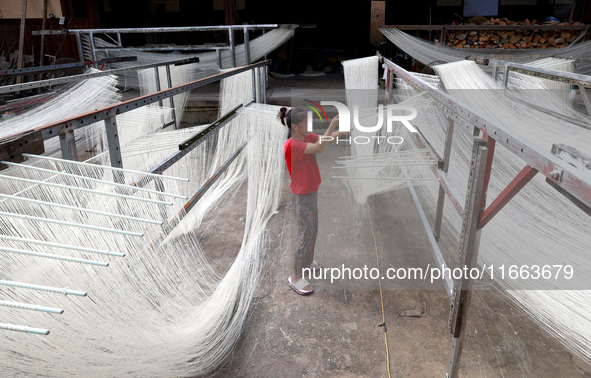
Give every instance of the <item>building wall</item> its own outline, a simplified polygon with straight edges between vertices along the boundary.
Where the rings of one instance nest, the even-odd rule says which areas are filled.
[[[97,28],[100,24],[97,7],[97,0],[48,0],[47,15],[53,14],[55,18],[47,18],[46,23],[46,29],[78,29]],[[22,0],[0,0],[0,11],[3,15],[0,19],[0,52],[5,54],[4,58],[9,60],[19,48],[19,41],[22,6]],[[42,30],[42,14],[43,0],[27,0],[27,17],[25,22],[24,45],[24,55],[33,58],[35,65],[39,64],[40,58],[41,36],[31,35],[33,31]],[[46,58],[43,64],[61,63],[80,60],[75,37],[71,35],[60,35],[58,36],[46,36],[45,41],[45,51]],[[61,16],[65,17],[65,25],[60,25],[59,20]],[[24,61],[30,62],[30,58]],[[31,66],[29,62],[26,66]]]
[[[22,0],[2,0],[0,3],[0,18],[5,19],[20,19],[22,14]],[[27,0],[27,18],[42,18],[43,4],[43,0]],[[47,15],[52,14],[57,18],[63,16],[60,0],[47,0]]]

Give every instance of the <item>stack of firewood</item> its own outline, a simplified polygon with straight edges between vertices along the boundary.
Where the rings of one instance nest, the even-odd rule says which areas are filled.
[[[514,30],[510,31],[504,30],[475,30],[471,31],[450,31],[445,45],[457,48],[501,48],[510,49],[564,47],[567,46],[581,35],[582,31],[538,30]],[[504,19],[493,18],[483,24],[502,25],[536,25],[536,21],[517,22]],[[559,26],[580,25],[580,23],[573,24],[556,22],[551,25]]]

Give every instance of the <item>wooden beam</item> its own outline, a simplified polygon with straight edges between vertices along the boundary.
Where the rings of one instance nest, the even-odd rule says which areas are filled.
[[[22,0],[22,12],[20,25],[19,44],[19,49],[17,67],[18,69],[22,69],[24,66],[24,62],[23,58],[24,52],[25,27],[27,4],[27,0]],[[17,84],[21,83],[22,78],[18,77],[17,80]]]
[[[39,65],[42,66],[44,65],[45,43],[45,35],[41,35],[41,43],[40,52]],[[43,0],[42,22],[42,27],[40,28],[44,31],[46,27],[47,15],[47,1],[49,0]]]

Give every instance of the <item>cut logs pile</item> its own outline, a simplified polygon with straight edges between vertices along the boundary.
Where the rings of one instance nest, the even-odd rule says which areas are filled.
[[[500,48],[509,49],[566,47],[584,32],[577,30],[570,31],[550,30],[483,30],[475,31],[464,30],[460,31],[449,31],[446,40],[446,45],[456,48]],[[536,21],[517,22],[504,19],[493,18],[482,24],[489,25],[537,25]],[[566,26],[581,25],[581,23],[556,23],[551,24],[558,26]]]

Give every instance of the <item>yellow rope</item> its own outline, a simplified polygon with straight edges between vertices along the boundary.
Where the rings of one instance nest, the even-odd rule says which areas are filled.
[[[391,378],[390,367],[390,360],[388,343],[387,332],[385,317],[383,294],[381,282],[381,277],[378,277],[379,290],[380,294],[381,305],[382,317],[382,324],[384,328],[384,333],[387,363],[387,367],[388,377]],[[370,204],[369,203],[369,197],[367,200],[367,205],[370,224],[372,234],[376,253],[377,266],[379,272],[380,271],[379,252],[376,239],[372,220]]]

